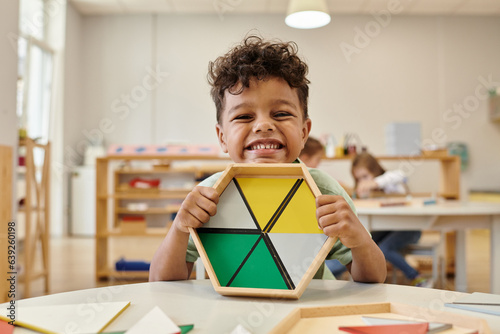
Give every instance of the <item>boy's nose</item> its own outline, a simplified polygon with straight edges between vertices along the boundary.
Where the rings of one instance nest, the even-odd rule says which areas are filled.
[[[275,129],[273,122],[268,119],[262,119],[257,121],[254,127],[254,131],[257,133],[258,132],[263,132],[274,131]]]

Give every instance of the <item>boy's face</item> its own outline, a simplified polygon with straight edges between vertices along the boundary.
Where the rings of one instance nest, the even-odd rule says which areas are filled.
[[[311,123],[310,119],[304,120],[296,89],[291,88],[285,80],[277,78],[271,78],[266,80],[251,80],[249,87],[244,89],[241,94],[235,95],[225,92],[224,105],[221,116],[221,124],[217,124],[216,131],[222,150],[230,155],[231,159],[237,163],[291,163],[297,158],[303,147],[311,128]]]

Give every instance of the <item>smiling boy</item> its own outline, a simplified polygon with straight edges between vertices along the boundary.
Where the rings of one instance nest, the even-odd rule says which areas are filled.
[[[308,137],[312,123],[308,116],[307,104],[308,92],[307,66],[297,55],[297,48],[294,43],[268,42],[256,36],[248,36],[244,42],[210,64],[209,81],[212,87],[211,94],[216,106],[217,116],[216,132],[221,148],[235,163],[295,163]],[[336,181],[319,170],[311,169],[311,174],[322,194],[316,199],[318,224],[327,236],[335,236],[339,238],[327,258],[335,258],[347,266],[355,282],[384,282],[386,274],[386,266],[384,256],[354,213],[351,200]],[[188,194],[165,238],[153,258],[150,269],[150,281],[188,279],[198,254],[188,232],[188,227],[197,228],[208,222],[211,216],[216,214],[219,197],[216,191],[211,187],[219,177],[220,172],[205,180]],[[322,278],[324,269],[323,265],[314,278]]]

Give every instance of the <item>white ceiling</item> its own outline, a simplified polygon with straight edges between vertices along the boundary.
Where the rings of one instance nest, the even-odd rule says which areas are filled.
[[[168,13],[189,14],[196,13],[215,14],[219,15],[232,13],[237,14],[263,13],[286,14],[288,0],[70,0],[81,14],[88,15],[132,14],[143,13]],[[402,10],[401,14],[414,15],[489,15],[500,16],[500,0],[327,0],[331,14],[369,14],[382,10],[388,10],[389,4],[397,3]]]

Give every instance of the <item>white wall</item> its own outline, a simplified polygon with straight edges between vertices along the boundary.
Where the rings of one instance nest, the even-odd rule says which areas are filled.
[[[63,214],[63,222],[58,229],[66,234],[69,229],[71,192],[69,190],[71,180],[72,166],[82,163],[82,155],[76,153],[77,142],[81,131],[82,123],[85,116],[81,107],[84,97],[82,93],[82,45],[81,40],[83,21],[81,16],[73,6],[71,2],[68,2],[66,8],[66,21],[64,78],[65,94],[64,99],[63,138],[62,152],[63,154],[61,172],[63,176],[62,196]]]
[[[0,36],[3,36],[0,40],[0,80],[0,144],[13,147],[13,169],[17,164],[17,152],[16,152],[18,136],[17,128],[16,105],[17,75],[17,46],[18,24],[18,1],[2,1],[0,4]],[[0,185],[0,187],[11,187],[15,199],[15,188],[13,184],[10,185]],[[12,215],[15,215],[17,205],[13,199]]]
[[[71,154],[76,147],[82,130],[82,123],[85,118],[85,114],[82,105],[84,99],[82,73],[83,57],[82,52],[83,48],[82,41],[83,20],[70,1],[67,5],[65,62],[64,79],[65,87],[64,110],[65,108],[64,129],[64,146],[65,158],[70,159],[74,158],[74,164],[81,164],[81,157]]]
[[[67,144],[75,148],[86,139],[104,135],[106,143],[162,143],[173,140],[216,143],[214,106],[210,99],[206,75],[208,62],[227,51],[229,47],[240,41],[250,29],[257,28],[263,36],[297,41],[301,53],[310,65],[311,92],[310,97],[310,114],[313,121],[313,136],[331,132],[338,137],[347,132],[356,132],[374,154],[385,154],[384,128],[387,123],[397,121],[417,121],[422,123],[422,138],[428,143],[443,144],[447,141],[458,140],[466,142],[470,147],[471,166],[463,175],[471,189],[500,190],[500,178],[495,174],[500,168],[500,151],[494,147],[500,140],[500,124],[488,122],[485,92],[478,78],[490,78],[500,86],[500,68],[498,60],[500,41],[494,34],[500,30],[500,17],[392,17],[381,26],[373,16],[335,16],[329,26],[314,30],[296,30],[285,26],[282,15],[232,15],[228,12],[222,19],[215,15],[106,16],[84,17],[78,43],[74,43],[73,48],[80,50],[80,62],[71,66],[81,68],[81,82],[73,84],[83,90],[72,98],[80,99],[68,113],[70,120],[76,120]],[[144,80],[148,80],[148,69],[158,63],[162,83],[154,90],[145,89]],[[347,44],[360,47],[349,61],[339,46]],[[467,107],[460,113],[449,109],[461,104]],[[359,32],[369,28],[370,37],[362,38]]]

